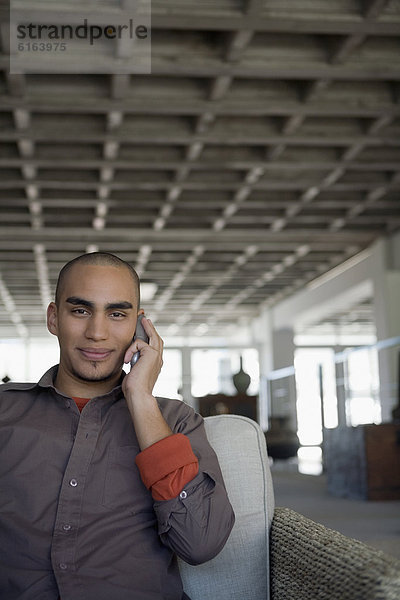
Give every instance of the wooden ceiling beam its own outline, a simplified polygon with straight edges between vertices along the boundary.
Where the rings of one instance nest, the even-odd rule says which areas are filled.
[[[288,181],[280,179],[263,181],[254,185],[254,190],[267,192],[276,191],[302,191],[319,186],[319,182],[314,179]],[[79,181],[57,180],[46,180],[36,179],[31,182],[42,190],[54,189],[61,190],[75,190],[96,191],[100,183],[87,181],[83,179]],[[242,182],[223,182],[202,180],[204,181],[186,181],[178,184],[184,190],[202,192],[222,191],[235,192],[242,187]],[[150,181],[120,182],[113,181],[108,184],[111,190],[144,191],[168,191],[174,188],[177,184],[166,181],[154,183]],[[367,181],[360,177],[360,181],[342,182],[337,183],[331,187],[330,191],[341,193],[347,193],[370,190],[377,186],[375,181]],[[27,184],[25,180],[4,179],[0,183],[0,190],[25,189]],[[393,184],[396,189],[400,188],[400,183]]]
[[[88,159],[83,155],[78,159],[71,159],[67,153],[66,158],[60,157],[56,159],[48,158],[35,158],[29,151],[24,158],[0,158],[0,169],[21,168],[24,164],[28,164],[36,168],[50,170],[98,170],[107,167],[123,171],[150,170],[161,170],[174,171],[182,167],[182,163],[177,161],[157,160],[133,161],[118,159],[102,159],[94,160]],[[336,161],[328,160],[312,161],[301,161],[301,150],[297,158],[271,161],[231,160],[206,160],[196,159],[190,160],[190,169],[196,171],[242,171],[257,167],[268,170],[287,171],[318,171],[335,169],[343,165],[344,159]],[[399,169],[399,163],[385,159],[374,162],[367,161],[351,162],[346,158],[346,167],[354,171],[368,172],[395,171]],[[81,199],[78,201],[87,202],[90,206],[91,200]],[[26,149],[31,147],[32,143],[29,139]],[[384,127],[381,120],[376,126]],[[67,199],[68,202],[75,201],[74,199]]]
[[[290,116],[300,114],[304,116],[327,117],[350,117],[373,118],[388,114],[400,117],[400,106],[396,98],[391,102],[364,98],[362,104],[352,101],[349,95],[349,102],[343,103],[342,99],[335,100],[331,98],[319,104],[306,104],[312,99],[313,95],[327,86],[329,81],[317,80],[310,83],[310,93],[305,92],[301,102],[289,101],[285,98],[266,101],[250,98],[246,100],[232,100],[228,98],[217,103],[210,100],[203,100],[180,97],[173,103],[169,103],[162,97],[155,99],[149,96],[145,102],[141,99],[121,100],[117,102],[102,98],[93,103],[90,97],[81,96],[67,100],[64,96],[57,95],[56,89],[53,97],[48,93],[23,100],[7,95],[0,95],[0,103],[4,112],[16,110],[22,107],[35,115],[48,115],[67,114],[72,116],[84,114],[92,115],[114,115],[111,129],[119,129],[123,119],[132,115],[167,116],[201,116],[209,112],[216,118],[223,116],[237,117],[278,116]]]
[[[394,43],[392,52],[387,54],[387,58],[382,60],[381,64],[365,59],[356,63],[335,65],[328,65],[323,61],[318,62],[304,60],[300,63],[294,59],[283,59],[271,61],[266,57],[257,57],[257,60],[228,63],[221,58],[204,53],[200,53],[194,58],[184,53],[177,51],[175,56],[165,56],[153,49],[152,62],[152,76],[159,76],[202,78],[209,78],[226,76],[247,79],[274,80],[292,80],[325,79],[349,81],[400,81],[400,69],[397,62],[397,49]],[[115,68],[114,58],[110,56],[89,56],[78,59],[70,65],[70,70],[84,73],[97,74],[112,73]],[[118,65],[119,77],[127,77],[134,72],[134,63],[131,59],[122,60]],[[40,63],[35,68],[35,72],[47,74],[53,69],[51,58],[43,56]],[[2,54],[0,58],[0,69],[7,70],[9,66],[9,56]]]
[[[189,146],[195,141],[210,145],[218,145],[235,146],[239,144],[253,146],[272,146],[283,144],[288,146],[323,147],[336,147],[358,145],[395,147],[400,146],[400,137],[393,135],[359,135],[337,134],[326,137],[316,134],[273,135],[269,133],[251,134],[244,128],[244,133],[232,132],[216,133],[212,131],[203,135],[192,136],[181,134],[171,131],[148,133],[140,132],[138,127],[133,134],[125,130],[111,134],[92,133],[83,131],[78,132],[58,131],[53,127],[36,129],[32,128],[29,133],[29,137],[33,142],[60,143],[90,143],[117,142],[121,144],[181,145]],[[0,142],[15,142],[27,136],[22,132],[18,132],[13,129],[6,129],[0,130]]]
[[[182,7],[174,9],[173,4],[169,6],[168,12],[152,7],[152,30],[167,30],[176,29],[194,30],[231,31],[245,29],[268,32],[301,33],[339,35],[361,33],[383,36],[398,36],[400,31],[400,25],[398,21],[375,21],[371,18],[359,19],[351,15],[341,18],[327,14],[323,18],[313,15],[306,18],[300,2],[298,12],[282,10],[280,17],[273,17],[268,14],[263,15],[258,13],[258,6],[254,13],[248,11],[245,15],[242,10],[221,11],[215,4],[215,10],[202,10],[188,4],[187,15],[182,11]],[[63,23],[68,15],[68,24],[81,24],[84,18],[91,19],[96,15],[96,25],[109,25],[119,12],[104,5],[99,9],[98,3],[86,3],[77,10],[75,3],[63,2],[59,9],[52,5],[30,2],[29,8],[15,10],[21,22],[39,22],[45,24]],[[383,4],[382,0],[366,0],[364,15],[368,17],[373,14],[373,5]],[[0,15],[1,20],[8,21],[9,16],[7,7],[1,6]],[[257,4],[263,3],[255,0]]]
[[[181,242],[215,244],[218,237],[218,244],[225,242],[235,242],[248,245],[249,241],[249,230],[244,228],[226,229],[216,234],[209,229],[184,228],[180,229],[170,228],[157,232],[144,228],[121,227],[115,228],[108,226],[105,230],[97,232],[90,227],[74,227],[68,228],[48,227],[37,230],[32,230],[26,227],[8,227],[0,226],[0,238],[4,241],[26,240],[28,233],[31,244],[42,241],[47,245],[52,240],[60,242],[61,239],[70,241],[76,240],[82,244],[89,240],[97,239],[99,243],[104,243],[110,240],[128,240],[138,245],[147,240],[154,246],[153,241],[170,241],[178,248],[182,246]],[[288,232],[272,232],[265,228],[253,228],[251,232],[251,239],[256,244],[273,240],[277,242],[287,241]],[[313,233],[313,242],[327,241],[327,232],[311,230],[307,228],[291,231],[290,243],[310,241],[310,233]],[[360,232],[350,231],[333,233],[328,241],[342,243],[357,240],[370,240],[372,232],[364,231]]]

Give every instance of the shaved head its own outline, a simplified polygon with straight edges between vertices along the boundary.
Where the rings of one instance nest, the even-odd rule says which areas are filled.
[[[110,266],[128,270],[132,278],[138,300],[138,309],[140,305],[140,281],[138,275],[131,265],[118,257],[110,253],[94,252],[96,253],[86,253],[75,258],[64,265],[59,274],[56,288],[55,299],[56,304],[59,305],[60,298],[66,276],[73,266],[78,264],[83,265]]]

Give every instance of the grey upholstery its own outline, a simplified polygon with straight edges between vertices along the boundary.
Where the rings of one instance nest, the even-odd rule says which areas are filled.
[[[272,482],[269,467],[264,434],[256,423],[248,418],[234,415],[222,415],[205,419],[205,425],[208,438],[218,456],[228,493],[235,512],[236,521],[228,542],[220,554],[214,559],[205,564],[193,567],[181,562],[180,567],[185,591],[192,600],[220,599],[243,600],[255,600],[268,598],[268,526],[272,520],[274,504]]]
[[[180,562],[180,568],[186,593],[194,600],[400,600],[400,561],[316,523],[289,509],[274,508],[273,489],[263,432],[256,423],[244,417],[233,415],[222,415],[205,419],[207,435],[218,456],[229,496],[236,514],[235,526],[223,551],[214,559],[200,566],[191,566]]]

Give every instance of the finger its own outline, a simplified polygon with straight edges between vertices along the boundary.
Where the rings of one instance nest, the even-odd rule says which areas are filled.
[[[124,363],[129,363],[131,360],[133,355],[137,352],[148,346],[148,344],[139,338],[137,338],[128,348],[125,353],[124,358]]]
[[[160,337],[151,320],[145,317],[142,321],[145,330],[149,338],[149,345],[157,350],[162,352],[163,348],[163,341],[161,337]]]

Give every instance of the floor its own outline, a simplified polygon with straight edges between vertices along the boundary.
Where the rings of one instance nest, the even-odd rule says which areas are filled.
[[[300,474],[294,465],[272,464],[271,469],[274,484],[275,500],[276,506],[288,507],[330,528],[338,531],[348,536],[359,540],[400,559],[400,501],[367,502],[343,498],[337,498],[328,494],[324,475],[310,475]]]

